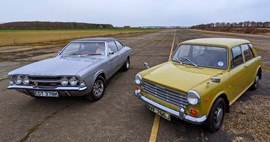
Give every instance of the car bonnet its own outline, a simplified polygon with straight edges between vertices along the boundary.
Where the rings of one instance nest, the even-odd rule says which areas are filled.
[[[89,66],[92,65],[102,59],[98,58],[73,58],[65,57],[63,58],[57,57],[49,59],[48,59],[37,62],[24,66],[13,71],[8,74],[19,74],[38,75],[51,76],[71,75],[75,75],[80,71]]]

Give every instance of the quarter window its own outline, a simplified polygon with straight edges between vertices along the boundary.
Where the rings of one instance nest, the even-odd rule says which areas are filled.
[[[249,46],[250,45],[245,44],[243,45],[241,45],[242,51],[245,59],[245,63],[246,62],[252,59],[253,57],[254,59],[254,56]]]
[[[108,43],[109,50],[114,51],[112,52],[117,52],[118,51],[116,45],[113,41],[109,42]]]
[[[119,41],[115,41],[116,44],[118,48],[118,50],[120,50],[124,47],[123,46]]]
[[[240,46],[235,46],[237,47],[233,47],[232,50],[232,58],[233,56],[232,63],[232,68],[234,68],[243,63],[244,62],[243,59],[242,52]]]

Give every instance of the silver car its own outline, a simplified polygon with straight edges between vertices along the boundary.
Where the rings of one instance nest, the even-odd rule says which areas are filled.
[[[107,80],[120,69],[127,71],[130,66],[130,58],[132,50],[114,38],[86,38],[72,41],[63,48],[56,57],[44,60],[30,64],[14,70],[8,73],[9,84],[8,89],[14,89],[18,91],[34,97],[48,97],[71,96],[84,96],[91,101],[96,101],[102,98],[106,87],[106,80]]]

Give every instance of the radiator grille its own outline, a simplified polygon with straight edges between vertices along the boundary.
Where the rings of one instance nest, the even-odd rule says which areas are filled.
[[[188,102],[186,97],[187,96],[178,92],[162,86],[156,84],[151,82],[147,81],[144,80],[142,83],[143,91],[146,93],[164,101],[177,106],[181,108],[185,108],[188,104]]]

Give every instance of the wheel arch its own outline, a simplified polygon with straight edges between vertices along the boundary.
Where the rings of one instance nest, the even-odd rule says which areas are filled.
[[[104,71],[102,70],[101,70],[97,72],[96,73],[94,76],[94,80],[96,80],[98,76],[102,76],[106,81],[106,76]]]
[[[224,102],[225,100],[225,106],[226,104],[225,109],[226,107],[226,112],[229,112],[230,107],[229,103],[230,104],[226,94],[224,93],[223,93],[219,95],[220,96],[215,99],[222,98],[223,98]]]
[[[227,96],[227,93],[226,92],[222,92],[217,95],[216,96],[211,103],[211,107],[209,108],[208,113],[209,114],[213,106],[213,105],[218,98],[222,98],[225,102],[226,107],[225,105],[226,111],[227,112],[229,112],[230,106],[229,100]]]

